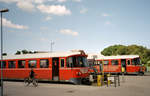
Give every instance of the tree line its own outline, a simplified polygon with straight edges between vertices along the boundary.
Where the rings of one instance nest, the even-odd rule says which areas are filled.
[[[110,46],[106,48],[102,51],[101,50],[101,54],[105,56],[118,55],[139,55],[141,59],[141,63],[144,64],[149,64],[150,67],[150,49],[147,48],[142,46],[136,45],[131,45],[127,46],[123,45],[112,45],[114,46]]]
[[[15,55],[26,54],[30,54],[39,53],[36,51],[34,51],[22,50],[21,51],[17,50],[15,54]],[[1,54],[4,56],[5,56],[8,54],[6,53]]]
[[[15,55],[26,54],[32,54],[36,53],[36,51],[32,51],[24,50],[21,51],[17,50],[17,53],[16,51]]]
[[[106,48],[102,51],[101,50],[101,54],[105,56],[118,55],[139,55],[141,59],[141,63],[146,65],[147,63],[149,67],[150,65],[150,49],[147,48],[142,46],[136,45],[131,45],[127,46],[123,45],[112,45],[114,46],[110,46]],[[19,51],[19,49],[15,54],[15,55],[24,54],[32,54],[37,53],[37,51],[33,51],[23,50]],[[5,55],[7,55],[7,53],[3,53],[3,57]]]

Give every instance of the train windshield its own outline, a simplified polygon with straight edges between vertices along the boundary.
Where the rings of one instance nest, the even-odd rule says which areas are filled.
[[[67,67],[88,67],[89,65],[87,61],[87,58],[83,56],[74,56],[67,58]]]
[[[140,65],[140,58],[135,58],[133,59],[132,60],[132,65]]]

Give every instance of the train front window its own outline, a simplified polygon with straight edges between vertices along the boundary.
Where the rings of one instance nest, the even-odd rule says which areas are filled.
[[[80,56],[75,56],[67,58],[67,67],[88,67],[89,66],[87,61],[86,57]]]
[[[70,58],[67,58],[67,67],[71,67],[73,63],[72,57],[68,57]]]
[[[89,67],[89,65],[86,57],[82,57],[83,59],[84,67]]]
[[[135,58],[133,59],[132,60],[132,65],[140,65],[140,58]]]
[[[79,63],[75,63],[80,67],[88,67],[89,66],[87,61],[86,57],[79,56],[78,58],[77,56],[77,62]]]

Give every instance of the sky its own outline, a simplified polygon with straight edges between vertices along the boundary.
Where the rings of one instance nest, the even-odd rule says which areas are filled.
[[[0,0],[0,9],[8,8],[9,12],[3,14],[3,36],[4,52],[10,54],[14,54],[18,50],[22,50],[24,49],[34,51],[51,51],[51,42],[53,42],[53,51],[68,51],[74,49],[78,49],[85,50],[85,52],[99,52],[108,47],[117,44],[128,45],[135,44],[150,48],[150,6],[150,0]]]

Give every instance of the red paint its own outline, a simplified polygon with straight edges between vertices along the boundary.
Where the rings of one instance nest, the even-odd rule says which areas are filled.
[[[109,62],[109,64],[107,65],[103,65],[103,72],[117,73],[121,73],[122,72],[121,67],[122,69],[121,60],[121,59],[106,59],[100,60],[102,59],[98,59],[94,61],[97,62],[107,61],[108,60]],[[141,64],[137,65],[133,65],[131,61],[132,60],[136,58],[129,58],[124,60],[126,60],[126,73],[138,73],[140,70],[140,68],[144,68],[142,69],[143,73],[145,71],[145,67],[142,67]],[[100,68],[99,64],[95,64],[92,66],[98,70],[98,72],[100,72]],[[111,61],[113,60],[118,60],[118,65],[112,65]],[[94,70],[91,70],[89,71],[94,72]],[[128,63],[128,59],[130,63],[129,65]]]
[[[53,63],[52,65],[53,61],[51,60],[54,58],[29,58],[27,59],[18,59],[8,60],[4,60],[2,61],[6,61],[6,68],[3,68],[3,78],[10,79],[24,79],[24,78],[29,76],[29,72],[31,71],[31,68],[29,68],[28,63],[29,60],[35,60],[37,61],[37,65],[35,66],[38,68],[33,68],[34,72],[35,72],[36,76],[35,78],[43,80],[52,80],[52,69]],[[70,56],[66,57],[57,57],[59,60],[59,80],[70,80],[72,78],[85,78],[89,76],[89,71],[86,71],[90,68],[88,67],[68,68],[67,66],[67,62],[66,62],[68,57],[72,57]],[[49,60],[49,64],[48,68],[40,68],[40,60],[43,59],[47,59]],[[16,64],[16,68],[8,68],[8,61],[15,61],[17,62]],[[18,60],[25,60],[25,68],[18,68],[18,64]],[[61,67],[61,63],[60,62],[61,59],[64,59],[64,67]],[[80,72],[81,69],[86,70],[83,74],[82,72],[81,75],[76,74],[79,72]],[[80,54],[82,55],[74,55],[76,56],[80,56],[87,57],[87,55]],[[56,63],[55,64],[56,66]]]

